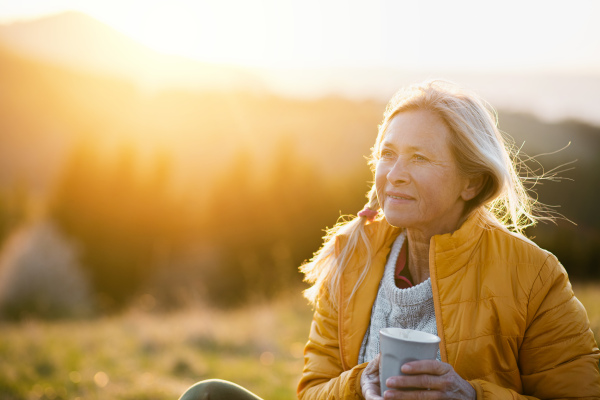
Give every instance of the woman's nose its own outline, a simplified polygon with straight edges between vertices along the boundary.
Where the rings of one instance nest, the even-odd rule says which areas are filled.
[[[387,179],[391,184],[396,185],[408,183],[410,181],[410,177],[404,161],[398,158],[390,170],[387,175]]]

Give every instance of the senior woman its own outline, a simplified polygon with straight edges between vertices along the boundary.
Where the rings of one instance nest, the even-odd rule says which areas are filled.
[[[566,272],[555,257],[525,238],[520,231],[539,220],[532,210],[536,203],[527,195],[491,113],[478,98],[449,83],[432,80],[399,92],[387,107],[372,154],[375,179],[366,206],[355,219],[334,227],[313,259],[301,268],[313,286],[304,293],[316,308],[305,352],[305,365],[298,389],[299,399],[417,399],[600,399],[599,352],[584,309],[574,296]],[[437,334],[441,339],[437,360],[409,362],[402,366],[403,376],[391,377],[385,382],[389,389],[382,395],[379,384],[379,330],[386,327],[401,327]],[[260,400],[256,395],[228,381],[210,380],[193,385],[180,399],[237,399]]]
[[[316,308],[305,353],[305,367],[298,388],[299,398],[434,399],[517,399],[600,398],[599,351],[584,308],[574,296],[565,270],[552,254],[541,249],[521,234],[524,227],[535,223],[534,202],[527,194],[492,115],[481,100],[449,83],[432,80],[399,92],[388,104],[372,154],[375,179],[365,208],[358,217],[331,230],[322,249],[302,269],[313,286],[305,293]],[[436,334],[441,338],[437,360],[415,361],[402,365],[403,375],[387,379],[388,391],[379,393],[379,330],[386,327],[408,328]]]

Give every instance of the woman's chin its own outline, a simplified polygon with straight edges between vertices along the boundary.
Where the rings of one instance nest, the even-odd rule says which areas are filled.
[[[404,218],[401,216],[392,214],[390,215],[384,213],[384,215],[386,220],[391,226],[399,228],[406,228],[410,225],[410,221],[407,220],[409,219]]]

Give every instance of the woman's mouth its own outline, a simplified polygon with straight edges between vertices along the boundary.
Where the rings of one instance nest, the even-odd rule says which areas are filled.
[[[399,194],[395,193],[397,194],[387,194],[388,198],[396,200],[410,200],[414,199],[413,197],[403,194]]]

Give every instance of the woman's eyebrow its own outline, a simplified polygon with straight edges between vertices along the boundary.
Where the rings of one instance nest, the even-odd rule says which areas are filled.
[[[408,151],[417,151],[421,152],[422,151],[427,151],[421,147],[412,145],[409,146],[402,149]],[[383,141],[381,144],[381,148],[387,147],[395,149],[397,149],[397,147],[394,143],[394,142],[387,141]]]

